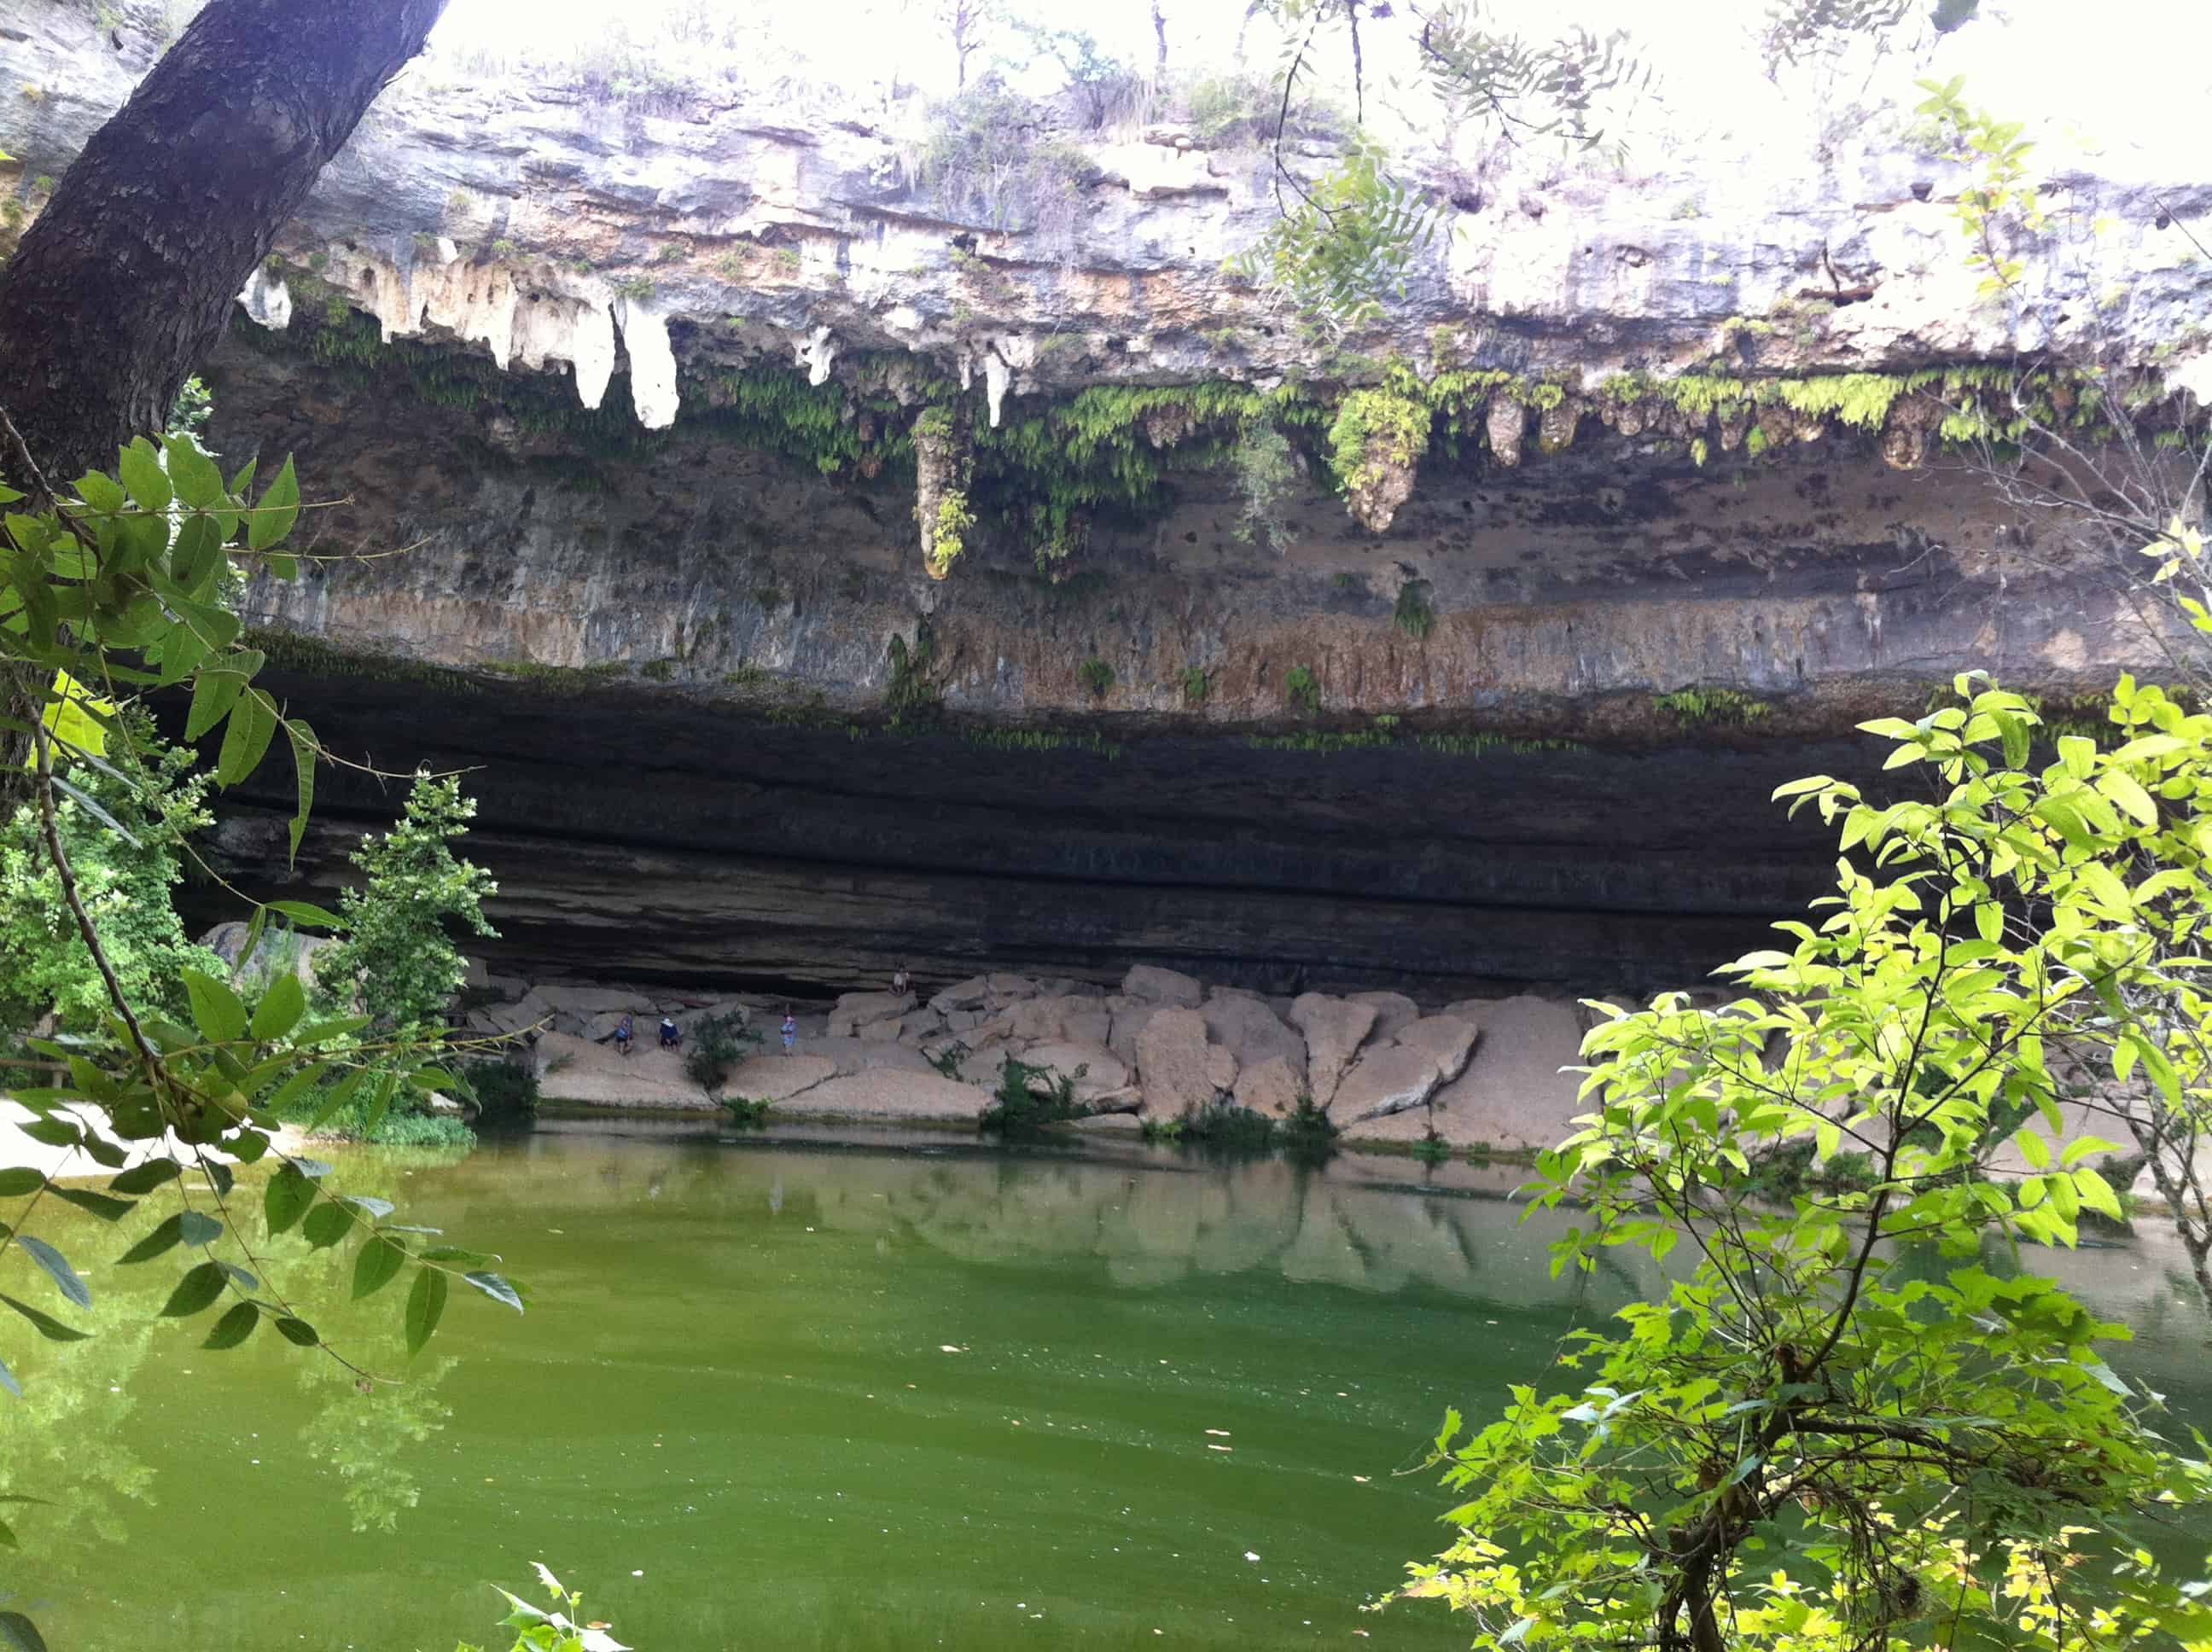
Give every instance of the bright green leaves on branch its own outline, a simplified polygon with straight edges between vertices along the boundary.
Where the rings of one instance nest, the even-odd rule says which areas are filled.
[[[1670,993],[1640,1011],[1594,1005],[1605,1018],[1585,1038],[1581,1128],[1539,1162],[1534,1207],[1575,1209],[1556,1266],[1642,1266],[1641,1299],[1565,1344],[1563,1392],[1521,1388],[1497,1420],[1466,1436],[1454,1418],[1438,1442],[1462,1540],[1406,1588],[1474,1614],[1484,1643],[1893,1648],[1926,1644],[1939,1602],[1944,1644],[2010,1643],[2022,1614],[2063,1614],[2030,1640],[2049,1649],[2205,1641],[2212,1615],[2136,1551],[2133,1523],[2212,1498],[2212,1474],[2162,1438],[2155,1400],[2113,1374],[2097,1348],[2125,1330],[2099,1321],[2053,1280],[1990,1265],[2027,1240],[2069,1245],[2092,1212],[2117,1220],[2125,1206],[2100,1162],[2117,1148],[2073,1123],[2084,1100],[2138,1142],[2177,1126],[2191,1145],[2212,1102],[2212,992],[2203,981],[2201,938],[2212,924],[2212,718],[2124,677],[2115,693],[2109,744],[2070,734],[2049,742],[2029,701],[1962,677],[1956,705],[1864,726],[1925,780],[1887,805],[1826,776],[1785,785],[1777,794],[1838,829],[1837,884],[1810,920],[1780,923],[1781,943],[1723,968],[1741,995],[1711,1009]],[[1810,1151],[1820,1181],[1779,1200],[1761,1178],[1771,1164]]]
[[[1282,293],[1315,334],[1333,339],[1380,319],[1387,300],[1403,294],[1413,264],[1434,236],[1440,206],[1384,170],[1388,154],[1380,145],[1361,136],[1335,167],[1309,185],[1296,185],[1296,197],[1255,246],[1231,261],[1233,270]]]

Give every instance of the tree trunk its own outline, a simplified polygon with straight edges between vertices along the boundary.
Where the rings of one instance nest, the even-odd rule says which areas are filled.
[[[237,293],[378,93],[420,49],[447,0],[212,0],[83,149],[0,272],[0,402],[47,483],[59,492],[89,468],[112,469],[119,446],[159,429],[183,382],[219,337]],[[0,730],[0,819],[23,796],[26,737]],[[20,722],[29,717],[40,684],[0,673],[0,709]],[[27,491],[33,485],[11,441],[0,441],[0,474]]]
[[[219,337],[236,294],[377,94],[422,47],[446,0],[213,0],[74,161],[0,275],[0,398],[46,477],[58,488],[94,465],[112,468],[118,446],[158,429],[184,380]]]
[[[1161,0],[1151,0],[1151,20],[1156,37],[1156,52],[1155,84],[1164,83],[1166,76],[1168,60],[1168,44],[1166,20],[1163,12]]]

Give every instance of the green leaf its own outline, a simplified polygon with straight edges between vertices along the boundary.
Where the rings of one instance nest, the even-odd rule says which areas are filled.
[[[302,1226],[302,1234],[311,1247],[317,1249],[331,1248],[343,1241],[350,1230],[355,1220],[354,1213],[343,1204],[336,1200],[318,1202],[308,1212]]]
[[[174,487],[177,497],[195,509],[207,509],[222,501],[225,493],[221,472],[214,462],[190,436],[177,435],[164,438],[169,477]]]
[[[255,1011],[250,1026],[250,1036],[258,1042],[282,1037],[300,1022],[307,1008],[305,991],[296,975],[288,972],[276,979],[264,995]]]
[[[280,1114],[322,1078],[329,1070],[327,1063],[313,1062],[292,1072],[263,1103],[270,1110]]]
[[[398,1075],[386,1070],[378,1075],[375,1091],[364,1114],[363,1135],[372,1136],[385,1118],[397,1087]]]
[[[229,1042],[244,1038],[250,1022],[243,1002],[229,987],[199,970],[187,967],[181,971],[191,1007],[194,1023],[202,1036],[214,1042]]]
[[[299,923],[317,928],[340,929],[345,927],[345,920],[325,908],[311,902],[290,900],[269,902],[268,908]],[[363,1020],[352,1024],[365,1025],[367,1021]]]
[[[242,671],[227,667],[206,667],[198,672],[185,729],[186,742],[196,742],[222,722],[231,709],[249,680]]]
[[[178,1214],[181,1240],[187,1246],[204,1247],[221,1238],[226,1230],[222,1221],[198,1212],[187,1210]]]
[[[4,1641],[17,1652],[48,1652],[47,1646],[33,1621],[21,1613],[0,1610],[0,1641]]]
[[[2030,1167],[2039,1171],[2049,1169],[2052,1156],[2050,1145],[2033,1128],[2023,1127],[2016,1133],[2015,1139]]]
[[[225,789],[247,780],[258,768],[281,719],[272,699],[259,688],[246,688],[233,709],[217,760],[217,783]]]
[[[2159,817],[2156,805],[2142,786],[2131,776],[2118,767],[2107,767],[2096,781],[2099,791],[2110,801],[2146,827],[2156,828]]]
[[[295,771],[297,808],[289,827],[288,865],[295,863],[310,817],[315,787],[316,741],[311,727],[302,720],[290,719],[284,725],[293,756]]]
[[[227,1276],[224,1267],[212,1261],[201,1263],[187,1272],[160,1312],[163,1317],[183,1317],[198,1314],[216,1301],[223,1292]]]
[[[2123,1207],[2115,1192],[2101,1174],[2093,1168],[2082,1167],[2074,1171],[2075,1187],[2083,1204],[2116,1221],[2124,1220]]]
[[[74,484],[77,495],[102,514],[114,514],[124,510],[129,502],[125,490],[104,472],[89,471]],[[21,495],[14,495],[10,490],[0,489],[0,503],[14,502]]]
[[[45,1241],[33,1235],[18,1233],[15,1241],[49,1276],[68,1300],[81,1309],[91,1309],[92,1297],[88,1287],[61,1253]]]
[[[438,1269],[425,1266],[420,1270],[408,1297],[404,1314],[404,1329],[407,1349],[410,1356],[419,1353],[433,1334],[445,1308],[448,1292],[447,1276]]]
[[[122,450],[118,458],[118,475],[137,506],[149,513],[161,513],[173,501],[171,481],[163,470],[149,442],[140,437]]]
[[[246,1340],[258,1323],[260,1311],[252,1302],[239,1302],[228,1309],[220,1316],[202,1345],[204,1349],[221,1351],[238,1347]]]
[[[408,1257],[403,1244],[379,1234],[365,1243],[356,1255],[352,1284],[352,1297],[357,1301],[374,1294],[395,1278]]]
[[[136,1208],[135,1203],[85,1189],[55,1185],[50,1191],[53,1197],[88,1212],[102,1220],[113,1223]]]
[[[310,1132],[319,1129],[346,1105],[368,1076],[368,1069],[357,1069],[349,1072],[330,1089],[307,1126]]]
[[[25,1318],[47,1339],[60,1342],[87,1339],[90,1334],[59,1322],[43,1312],[10,1296],[0,1293],[0,1302]]]
[[[39,1171],[25,1168],[0,1169],[0,1197],[18,1197],[34,1193],[46,1185],[46,1178]]]
[[[149,1159],[112,1177],[108,1186],[112,1192],[136,1196],[149,1193],[178,1178],[181,1172],[176,1162],[165,1157]]]
[[[294,1316],[284,1316],[276,1320],[276,1330],[287,1340],[299,1346],[313,1347],[319,1345],[320,1337],[310,1323]]]
[[[478,1271],[464,1274],[465,1281],[489,1297],[520,1313],[524,1311],[524,1301],[519,1290],[502,1276],[495,1272]]]
[[[247,540],[250,550],[261,552],[281,542],[289,534],[299,513],[299,492],[292,459],[289,455],[276,477],[262,495],[248,525]]]
[[[282,1165],[265,1187],[264,1199],[264,1219],[268,1232],[272,1237],[288,1230],[299,1221],[314,1200],[314,1184],[289,1163]]]
[[[180,1242],[182,1239],[182,1215],[170,1214],[118,1258],[118,1265],[134,1265],[154,1260]]]

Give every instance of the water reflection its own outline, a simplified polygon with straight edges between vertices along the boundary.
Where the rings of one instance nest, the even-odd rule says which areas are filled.
[[[300,1370],[299,1385],[304,1393],[324,1397],[323,1407],[298,1433],[307,1457],[336,1473],[353,1532],[396,1531],[401,1514],[417,1506],[420,1492],[414,1452],[442,1430],[453,1414],[437,1394],[457,1362],[441,1357],[419,1361],[403,1383],[364,1385],[322,1361],[311,1361]]]

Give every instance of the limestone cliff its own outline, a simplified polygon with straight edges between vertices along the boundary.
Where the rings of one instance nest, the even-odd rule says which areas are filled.
[[[310,577],[251,596],[294,697],[325,733],[386,759],[480,762],[511,946],[542,959],[599,946],[610,974],[850,983],[902,958],[960,975],[985,963],[1114,977],[1127,963],[1170,957],[1257,985],[1641,981],[1698,967],[1808,889],[1824,853],[1765,812],[1774,782],[1857,760],[1832,738],[1970,667],[2065,697],[2156,657],[2101,585],[2036,556],[1946,440],[2000,437],[2014,394],[2065,401],[2070,365],[2119,369],[2173,418],[2206,386],[2212,276],[2181,229],[2212,202],[2190,167],[2064,165],[2039,183],[2064,209],[2016,293],[1979,295],[1953,215],[1965,169],[1899,145],[1858,144],[1801,169],[1752,155],[1578,166],[1436,143],[1413,158],[1445,219],[1401,298],[1370,331],[1318,345],[1270,294],[1224,271],[1276,211],[1263,153],[1164,123],[1102,137],[1036,110],[1018,143],[1054,160],[993,188],[933,160],[924,110],[862,106],[787,88],[609,99],[564,85],[458,78],[430,59],[386,94],[250,285],[216,360],[211,442],[233,460],[292,449],[327,511]],[[154,56],[140,4],[111,33],[81,4],[26,0],[0,33],[0,149],[16,155],[9,234]],[[389,807],[367,787],[331,787],[332,821]]]

